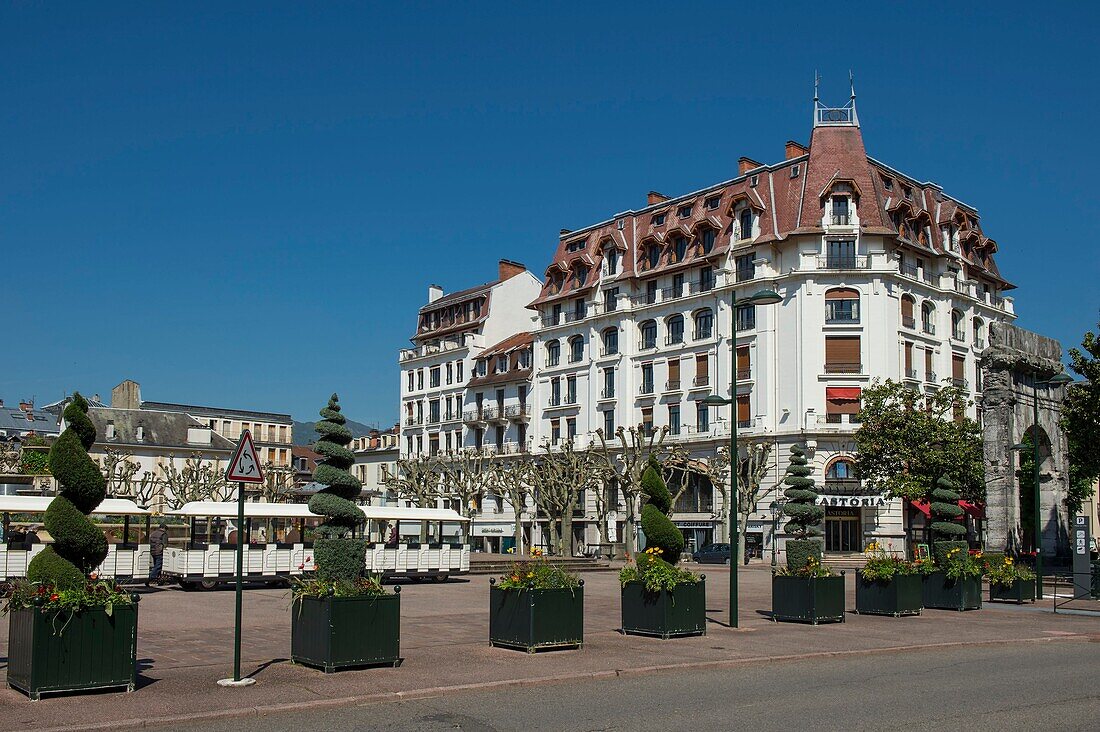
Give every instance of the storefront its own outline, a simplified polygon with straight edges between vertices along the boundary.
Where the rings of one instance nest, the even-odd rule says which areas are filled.
[[[514,534],[514,526],[513,522],[483,521],[475,519],[470,531],[471,541],[471,549],[476,552],[505,553],[515,545]]]
[[[824,509],[824,551],[829,554],[860,553],[866,547],[865,536],[872,534],[877,523],[876,517],[879,511],[884,511],[888,505],[888,500],[882,495],[840,495],[820,494],[816,503]]]
[[[709,520],[681,520],[674,518],[673,522],[681,531],[684,537],[685,543],[684,551],[688,553],[694,552],[715,541],[715,529],[716,523],[713,519]]]

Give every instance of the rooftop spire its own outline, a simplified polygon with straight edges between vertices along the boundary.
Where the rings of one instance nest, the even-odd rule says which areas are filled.
[[[850,69],[849,73],[850,89],[850,98],[847,104],[841,107],[829,107],[821,104],[818,91],[820,76],[815,73],[814,120],[814,127],[827,126],[842,126],[859,127],[855,101],[856,97],[854,87],[854,75]]]

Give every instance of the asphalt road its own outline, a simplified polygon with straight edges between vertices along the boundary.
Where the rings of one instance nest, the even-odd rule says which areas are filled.
[[[328,729],[338,730],[441,731],[488,732],[492,730],[624,730],[800,730],[996,730],[1048,728],[1059,732],[1100,729],[1100,642],[1055,642],[1050,643],[880,654],[768,664],[713,671],[682,672],[457,694],[431,699],[313,710],[158,729],[189,730],[231,729],[235,732],[271,732]]]

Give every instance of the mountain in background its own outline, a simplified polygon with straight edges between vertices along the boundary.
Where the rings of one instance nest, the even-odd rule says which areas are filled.
[[[310,446],[318,439],[318,435],[314,429],[315,422],[306,422],[293,420],[293,444],[299,446]],[[353,437],[359,437],[368,434],[370,430],[376,428],[369,425],[361,423],[348,419],[346,425],[352,433]]]

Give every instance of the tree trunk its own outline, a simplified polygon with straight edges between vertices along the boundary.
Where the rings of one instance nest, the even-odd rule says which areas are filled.
[[[561,540],[560,552],[562,556],[567,557],[573,556],[573,533],[572,529],[573,517],[573,510],[568,506],[562,517]]]
[[[625,536],[623,537],[625,552],[631,556],[636,553],[635,532],[635,496],[631,495],[625,497],[627,512],[625,519],[624,530]]]
[[[746,540],[747,526],[749,515],[748,513],[740,513],[738,519],[739,536],[738,539],[738,558],[743,564],[747,564],[746,549]]]
[[[521,517],[518,513],[515,515],[514,526],[514,547],[516,556],[520,556],[524,554],[523,547],[523,530]]]
[[[549,536],[548,548],[551,553],[559,546],[558,531],[558,522],[556,518],[548,515],[547,525]]]
[[[599,518],[600,542],[604,544],[609,544],[610,542],[608,524],[609,512]]]

